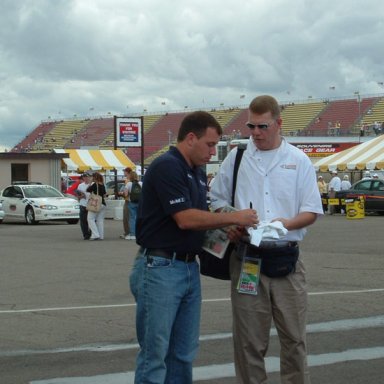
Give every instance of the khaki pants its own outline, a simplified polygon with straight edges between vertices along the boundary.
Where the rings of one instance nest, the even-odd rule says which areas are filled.
[[[241,267],[241,261],[233,254],[231,260],[231,296],[233,316],[233,332],[235,369],[238,382],[242,384],[267,384],[267,376],[264,361],[268,348],[270,328],[273,320],[278,333],[281,347],[280,356],[280,375],[282,384],[310,384],[309,372],[307,367],[306,348],[306,321],[307,297],[304,265],[299,258],[296,267],[296,272],[282,278],[270,278],[262,274],[257,296],[239,293],[236,288]]]

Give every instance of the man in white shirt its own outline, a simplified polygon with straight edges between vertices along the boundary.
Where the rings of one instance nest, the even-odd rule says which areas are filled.
[[[273,320],[278,331],[281,347],[281,382],[285,384],[309,384],[309,378],[306,357],[306,327],[307,289],[305,279],[305,270],[300,256],[297,260],[299,252],[298,244],[303,238],[306,232],[306,227],[312,224],[323,211],[314,168],[306,155],[286,141],[281,135],[282,120],[280,116],[280,107],[273,97],[265,95],[257,97],[250,103],[247,127],[250,129],[250,138],[239,167],[234,201],[235,208],[242,209],[252,206],[257,212],[260,222],[280,221],[288,233],[278,240],[262,241],[258,247],[238,244],[238,249],[245,249],[244,253],[238,251],[233,253],[230,262],[234,352],[237,381],[242,384],[258,384],[268,382],[263,358],[267,352],[271,325]],[[211,206],[215,211],[231,203],[233,171],[237,147],[228,154],[221,166],[211,190]],[[239,293],[238,288],[244,254],[256,260],[261,257],[261,272],[256,294]],[[269,264],[266,255],[274,252],[273,261],[278,261],[279,255],[296,258],[292,263],[293,267],[284,276],[274,277],[262,266]],[[227,236],[232,240],[239,239],[243,234],[233,228]]]
[[[329,198],[331,198],[331,199],[336,197],[336,192],[339,192],[341,189],[341,180],[336,170],[332,171],[333,176],[329,183]],[[334,214],[336,210],[335,205],[329,205],[329,212],[332,216]]]
[[[349,176],[344,174],[343,179],[341,182],[341,191],[347,190],[351,188],[351,184],[349,180]]]

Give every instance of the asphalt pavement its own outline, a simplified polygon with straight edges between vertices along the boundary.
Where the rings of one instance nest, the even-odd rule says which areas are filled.
[[[0,384],[121,384],[132,383],[137,347],[135,332],[135,304],[128,286],[128,278],[138,246],[132,241],[119,239],[123,222],[109,219],[105,223],[105,241],[82,241],[79,225],[69,225],[65,223],[42,223],[31,227],[19,222],[4,222],[0,227]],[[306,265],[309,291],[308,335],[309,361],[312,384],[372,384],[384,383],[384,257],[382,232],[384,216],[367,216],[363,219],[352,220],[340,215],[326,215],[311,226],[300,248]],[[229,283],[202,277],[203,295],[200,348],[194,371],[194,382],[210,384],[236,384],[233,366]],[[266,361],[271,384],[279,384],[279,344],[274,328]]]

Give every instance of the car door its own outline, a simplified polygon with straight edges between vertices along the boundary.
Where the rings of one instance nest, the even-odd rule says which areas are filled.
[[[6,215],[15,217],[19,216],[24,217],[24,206],[22,203],[23,198],[23,194],[21,188],[17,186],[10,186],[5,188],[2,195],[3,199],[3,208]]]
[[[346,196],[347,200],[349,198],[357,199],[360,196],[364,196],[365,204],[365,209],[367,210],[372,209],[371,206],[371,197],[370,193],[371,189],[371,180],[366,179],[368,180],[362,180],[353,185],[351,189],[347,191]]]
[[[369,195],[370,207],[371,209],[377,211],[384,211],[384,182],[380,180],[374,179],[376,180],[372,180],[371,184],[370,197]]]

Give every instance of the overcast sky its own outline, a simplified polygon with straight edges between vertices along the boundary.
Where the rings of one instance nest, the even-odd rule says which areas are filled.
[[[0,148],[14,146],[43,120],[102,115],[124,115],[145,110],[149,112],[182,110],[186,105],[190,108],[247,105],[255,95],[270,94],[282,102],[331,97],[351,97],[357,90],[363,95],[384,93],[383,43],[384,39],[384,2],[380,0],[187,0],[0,0]]]

